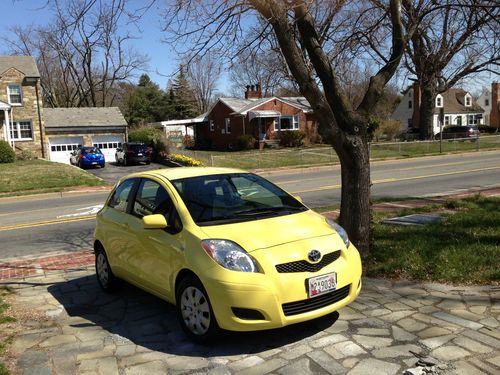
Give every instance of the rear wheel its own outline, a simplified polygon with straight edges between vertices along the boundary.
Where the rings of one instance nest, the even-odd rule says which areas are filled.
[[[187,276],[178,284],[176,296],[178,317],[181,326],[190,339],[201,344],[206,344],[210,342],[216,337],[220,330],[217,323],[206,291],[200,281],[195,276]]]
[[[98,247],[95,252],[95,262],[96,274],[98,282],[100,286],[104,291],[108,293],[112,292],[117,289],[118,283],[118,279],[114,275],[109,264],[107,256],[103,248]]]

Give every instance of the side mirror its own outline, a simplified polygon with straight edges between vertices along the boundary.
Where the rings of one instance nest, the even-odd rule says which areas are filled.
[[[303,203],[303,201],[301,197],[297,195],[292,196],[301,203]]]
[[[167,227],[167,222],[164,216],[160,214],[154,214],[152,215],[147,215],[142,218],[144,229],[163,229]]]

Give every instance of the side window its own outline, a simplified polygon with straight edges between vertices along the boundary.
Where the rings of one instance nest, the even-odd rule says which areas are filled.
[[[164,215],[169,212],[173,204],[172,200],[164,188],[160,186],[157,182],[147,179],[143,179],[140,184],[133,206],[133,214],[141,218],[147,215],[158,214],[162,214]]]
[[[119,211],[126,212],[129,200],[129,196],[134,184],[135,179],[130,179],[125,181],[120,185],[116,189],[107,206],[114,208]]]
[[[133,206],[133,214],[140,218],[147,215],[158,214],[164,215],[168,223],[167,232],[174,234],[179,232],[182,228],[182,223],[170,196],[164,188],[158,183],[154,181],[146,179],[143,179],[138,189]]]

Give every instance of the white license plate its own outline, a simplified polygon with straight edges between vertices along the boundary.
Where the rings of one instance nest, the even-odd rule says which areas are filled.
[[[97,164],[97,162],[93,162],[90,164],[95,165]]]
[[[336,289],[337,278],[337,274],[335,273],[331,273],[307,279],[308,283],[308,294],[309,298],[315,297],[322,294],[332,291]]]
[[[143,156],[143,154],[142,153],[138,153],[138,156]]]

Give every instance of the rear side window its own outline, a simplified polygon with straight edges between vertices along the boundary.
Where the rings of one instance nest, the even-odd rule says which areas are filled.
[[[131,191],[134,185],[135,179],[126,180],[117,187],[112,196],[108,204],[108,206],[113,208],[119,211],[126,212],[128,204]]]

